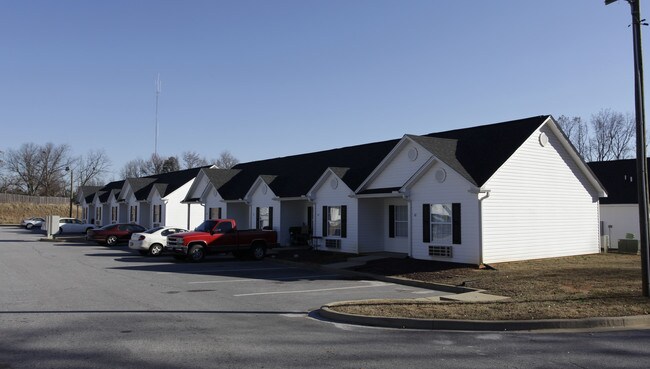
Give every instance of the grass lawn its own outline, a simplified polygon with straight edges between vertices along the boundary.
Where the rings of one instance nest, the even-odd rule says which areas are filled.
[[[336,307],[337,311],[377,316],[450,319],[491,320],[514,320],[618,316],[650,314],[650,298],[641,297],[641,271],[640,256],[611,253],[496,264],[490,265],[495,269],[479,269],[474,266],[407,259],[384,259],[370,262],[356,270],[378,274],[395,276],[450,285],[460,285],[483,290],[487,293],[510,297],[506,301],[485,303],[449,302],[430,302],[415,300],[390,300]]]

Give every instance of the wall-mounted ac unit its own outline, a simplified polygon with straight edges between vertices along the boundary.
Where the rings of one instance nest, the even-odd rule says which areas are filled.
[[[430,245],[429,248],[429,254],[430,256],[443,257],[452,258],[453,256],[453,247],[451,246],[434,246]]]
[[[327,248],[331,248],[340,249],[341,247],[341,240],[339,239],[326,239],[325,242],[325,247]]]

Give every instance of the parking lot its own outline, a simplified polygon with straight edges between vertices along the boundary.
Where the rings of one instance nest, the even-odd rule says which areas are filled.
[[[226,255],[209,257],[202,263],[179,262],[170,257],[144,257],[122,245],[112,247],[100,246],[82,239],[72,242],[42,241],[40,232],[15,228],[0,228],[0,237],[4,250],[2,261],[8,283],[0,285],[2,296],[14,296],[13,301],[3,301],[2,310],[23,309],[61,309],[60,304],[78,310],[102,309],[171,311],[178,310],[213,310],[306,312],[329,302],[355,299],[424,297],[445,294],[441,292],[369,280],[351,280],[332,272],[319,271],[293,264],[289,265],[269,258],[261,261],[241,261]],[[37,301],[49,303],[33,305]]]
[[[415,331],[354,326],[326,321],[309,312],[328,302],[358,299],[434,296],[440,292],[368,280],[348,279],[332,272],[324,272],[297,265],[290,265],[269,259],[258,261],[240,261],[227,256],[211,257],[199,264],[174,261],[172,257],[147,258],[130,251],[126,246],[108,247],[85,242],[62,242],[40,241],[41,233],[12,227],[0,227],[0,368],[153,368],[160,369],[185,367],[264,368],[359,368],[432,367],[449,368],[474,367],[478,359],[484,367],[646,367],[650,335],[645,331],[528,335],[524,333]],[[608,353],[626,351],[625,357]],[[539,361],[543,355],[551,360]]]

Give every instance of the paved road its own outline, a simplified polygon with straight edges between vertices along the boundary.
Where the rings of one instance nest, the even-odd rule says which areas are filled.
[[[428,368],[503,367],[507,368],[624,367],[647,368],[650,364],[650,330],[590,333],[497,333],[441,332],[385,329],[353,326],[323,321],[308,313],[326,302],[356,299],[431,296],[444,293],[379,282],[347,279],[331,273],[287,266],[271,260],[244,262],[223,256],[200,264],[179,263],[170,258],[144,258],[132,253],[124,246],[113,248],[82,243],[38,242],[39,234],[16,228],[0,227],[0,368],[168,368],[191,367],[256,368]]]

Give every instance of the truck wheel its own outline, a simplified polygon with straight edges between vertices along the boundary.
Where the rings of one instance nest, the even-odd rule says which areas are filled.
[[[191,247],[190,248],[188,254],[189,260],[193,262],[199,262],[203,260],[205,256],[205,254],[203,246],[199,245],[195,245]]]
[[[264,258],[265,254],[265,246],[261,243],[256,243],[252,245],[251,250],[251,254],[252,258],[256,260],[260,260]]]
[[[160,244],[154,244],[150,247],[149,251],[149,255],[154,257],[159,256],[162,254],[163,250],[163,246]]]

